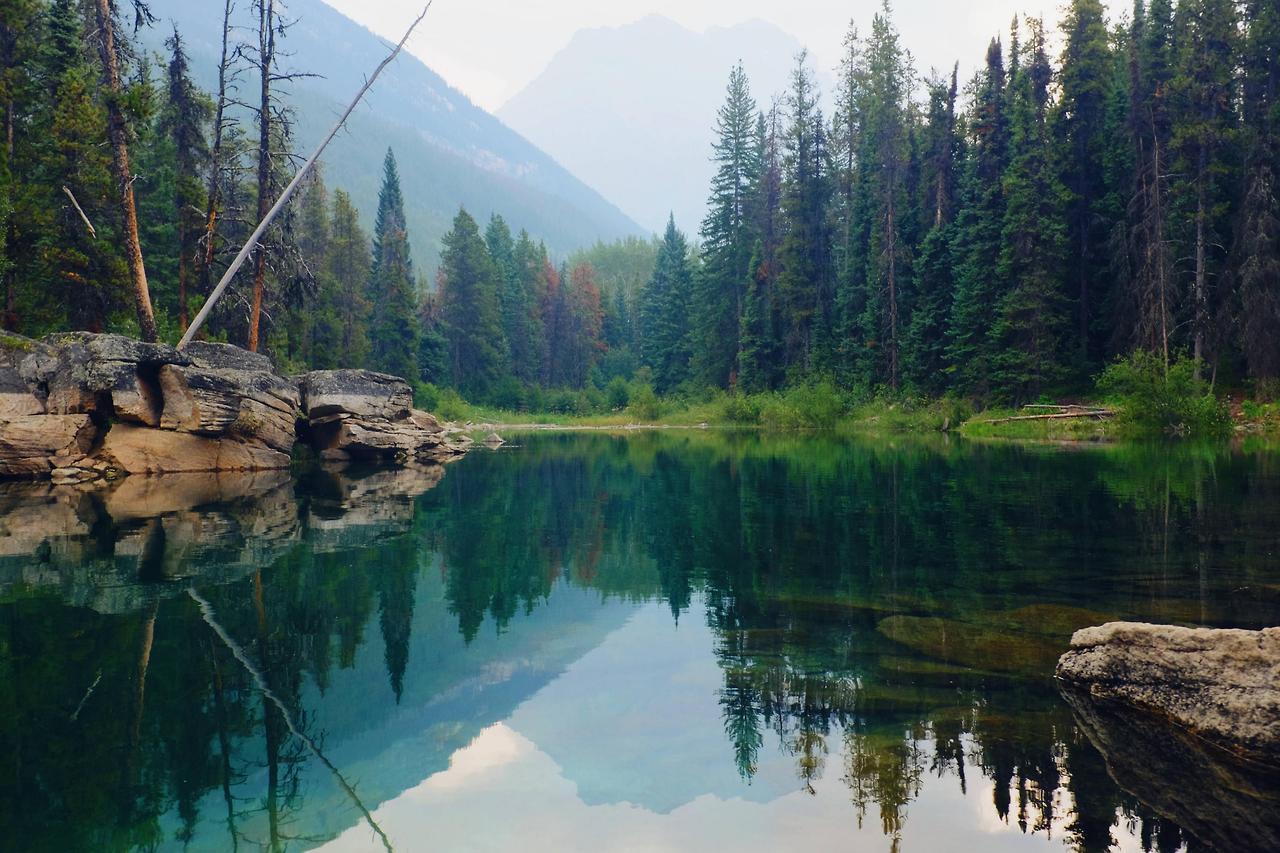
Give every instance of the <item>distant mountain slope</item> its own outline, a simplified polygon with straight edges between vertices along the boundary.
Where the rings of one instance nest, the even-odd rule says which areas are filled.
[[[702,218],[712,167],[709,161],[716,111],[722,103],[731,67],[742,59],[760,108],[767,108],[773,96],[785,91],[801,43],[773,25],[758,20],[697,34],[664,17],[652,16],[623,27],[581,30],[538,78],[497,111],[499,116],[650,229],[659,230],[673,209],[680,227],[695,232]],[[826,73],[818,73],[819,82],[826,88]]]
[[[386,147],[396,149],[414,254],[422,270],[435,268],[440,239],[461,204],[483,222],[494,210],[504,215],[515,228],[526,228],[559,255],[604,239],[645,232],[643,228],[521,136],[472,103],[416,58],[403,53],[381,78],[324,157],[326,182],[347,189],[369,225],[373,219]],[[319,0],[288,0],[288,12],[297,22],[280,46],[291,55],[285,67],[324,76],[288,84],[296,114],[299,148],[314,146],[389,48],[380,38]],[[214,88],[220,44],[222,3],[205,0],[151,0],[150,6],[160,22],[142,35],[149,47],[160,50],[174,20],[188,43],[194,75],[206,89]],[[248,2],[240,2],[237,17],[242,25],[249,24]],[[255,87],[247,70],[240,86],[247,97]]]

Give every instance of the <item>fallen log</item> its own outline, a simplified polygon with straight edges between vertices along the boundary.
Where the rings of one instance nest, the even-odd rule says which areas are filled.
[[[1056,412],[1043,414],[1015,416],[989,420],[983,422],[989,424],[997,424],[1021,421],[1086,418],[1091,417],[1101,419],[1114,417],[1115,411],[1102,409],[1084,410],[1076,412]]]

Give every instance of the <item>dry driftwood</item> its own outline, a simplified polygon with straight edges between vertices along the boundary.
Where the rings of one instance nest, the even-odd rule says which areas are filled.
[[[1091,417],[1101,419],[1106,419],[1115,415],[1114,410],[1104,409],[1080,409],[1079,411],[1057,412],[1042,414],[1014,416],[989,420],[985,423],[994,424],[1023,421],[1084,418]]]

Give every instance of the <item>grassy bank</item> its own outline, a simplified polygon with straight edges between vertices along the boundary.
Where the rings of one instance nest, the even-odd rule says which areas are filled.
[[[1100,377],[1094,394],[1080,403],[1112,413],[1107,417],[1025,419],[1046,409],[985,407],[959,398],[926,399],[902,394],[870,394],[842,389],[829,382],[806,383],[783,391],[746,395],[700,389],[659,398],[647,383],[614,381],[607,388],[542,393],[532,406],[512,407],[472,405],[452,391],[423,386],[417,403],[447,420],[478,427],[552,426],[586,428],[663,427],[731,427],[778,431],[819,430],[852,434],[907,434],[952,433],[975,438],[1054,441],[1096,441],[1169,437],[1220,439],[1239,433],[1280,439],[1280,404],[1251,401],[1238,395],[1231,399],[1217,397],[1188,360],[1167,366],[1143,355],[1112,365]]]

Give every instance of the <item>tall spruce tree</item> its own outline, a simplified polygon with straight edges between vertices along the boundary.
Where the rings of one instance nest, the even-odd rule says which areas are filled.
[[[503,334],[499,343],[504,356],[503,375],[512,375],[511,345],[506,335],[506,319],[508,312],[506,301],[513,289],[512,280],[516,274],[515,255],[515,243],[506,221],[497,213],[491,215],[484,236],[486,245],[494,265],[498,284],[497,292],[501,315],[504,319],[502,328]]]
[[[367,294],[372,309],[371,336],[371,360],[375,369],[413,381],[418,381],[417,359],[418,337],[415,284],[402,196],[395,157],[389,148],[386,157],[373,238],[373,255]]]
[[[692,377],[703,384],[727,387],[734,381],[738,368],[738,333],[754,235],[750,211],[760,170],[758,140],[756,133],[756,107],[741,63],[731,71],[725,102],[718,112],[712,158],[718,167],[712,181],[707,215],[701,227],[702,263],[694,286]]]
[[[1170,85],[1175,113],[1172,146],[1176,152],[1172,196],[1181,221],[1188,224],[1181,237],[1191,261],[1188,269],[1190,310],[1188,318],[1193,356],[1199,361],[1209,359],[1217,337],[1215,325],[1218,303],[1215,292],[1225,266],[1225,252],[1221,247],[1230,245],[1229,228],[1234,145],[1237,129],[1238,80],[1236,75],[1239,46],[1235,3],[1230,0],[1180,0],[1174,15],[1175,72]]]
[[[1123,346],[1134,345],[1158,354],[1168,366],[1178,301],[1171,238],[1168,183],[1171,170],[1169,88],[1172,72],[1172,0],[1155,0],[1144,10],[1142,0],[1136,0],[1129,49],[1129,88],[1128,131],[1133,151],[1130,199],[1127,206],[1129,268],[1128,289],[1119,318],[1125,327],[1116,329],[1112,339]]]
[[[1010,163],[1002,182],[1006,202],[999,267],[1000,280],[1009,284],[996,305],[992,333],[992,385],[996,395],[1020,403],[1053,388],[1063,378],[1064,340],[1069,318],[1063,279],[1066,267],[1065,190],[1055,173],[1048,124],[1052,70],[1046,53],[1042,22],[1033,19],[1028,22],[1031,35],[1027,60],[1021,64],[1011,82]]]
[[[1061,60],[1060,88],[1061,95],[1055,120],[1063,182],[1070,193],[1068,224],[1074,270],[1073,295],[1076,311],[1075,343],[1079,359],[1083,365],[1098,361],[1106,335],[1098,321],[1109,294],[1106,290],[1108,259],[1105,249],[1109,228],[1102,209],[1105,193],[1103,156],[1106,145],[1106,109],[1111,63],[1109,43],[1102,0],[1071,0],[1063,26],[1067,40]]]
[[[902,371],[902,339],[906,325],[912,251],[907,234],[910,198],[908,179],[910,151],[909,91],[914,72],[889,16],[887,0],[882,12],[874,16],[870,36],[865,47],[866,70],[859,161],[875,164],[875,169],[866,170],[862,181],[869,226],[867,235],[865,284],[867,288],[861,326],[869,357],[865,377],[873,384],[886,384],[895,390],[900,386]]]
[[[212,104],[191,79],[188,59],[182,37],[176,28],[166,43],[171,52],[167,72],[167,100],[161,116],[161,127],[172,142],[175,161],[174,199],[178,262],[177,276],[178,282],[177,309],[180,328],[185,332],[189,319],[189,292],[192,283],[205,201],[202,178],[209,161],[210,153],[206,130],[213,113]]]
[[[834,308],[830,237],[827,218],[830,192],[825,133],[816,84],[805,51],[796,60],[787,101],[787,126],[784,137],[783,178],[781,203],[785,221],[779,252],[780,270],[776,284],[776,298],[782,325],[782,356],[786,370],[801,374],[811,371],[823,360],[822,346],[829,342],[831,315]]]
[[[504,335],[508,345],[512,375],[527,385],[535,384],[539,380],[546,349],[545,331],[540,307],[546,285],[544,275],[546,249],[534,242],[526,230],[521,230],[512,254],[512,274],[505,280],[502,304]]]
[[[336,335],[333,341],[335,353],[331,360],[336,367],[369,364],[371,347],[369,323],[371,308],[363,282],[370,281],[371,262],[369,238],[359,223],[359,215],[348,194],[340,189],[334,192],[329,227],[329,240],[324,260],[324,280],[327,286],[320,290],[321,304],[331,310],[336,324]]]
[[[925,124],[921,132],[924,163],[920,209],[926,213],[929,224],[917,252],[915,271],[915,302],[904,345],[904,375],[913,387],[934,395],[942,393],[946,387],[946,333],[955,284],[953,254],[956,169],[962,148],[957,132],[958,64],[954,69],[949,83],[936,79],[929,81],[929,105]]]
[[[953,386],[964,392],[981,395],[989,391],[992,356],[990,334],[991,307],[997,303],[1005,289],[997,274],[1000,259],[1005,205],[1001,183],[1008,159],[1008,122],[1006,112],[1006,79],[1001,42],[995,38],[989,46],[985,68],[975,80],[973,112],[968,124],[973,148],[962,179],[962,200],[955,227],[956,287],[949,324],[947,356]]]
[[[448,348],[449,367],[453,385],[474,399],[485,399],[502,375],[504,360],[500,343],[502,339],[501,313],[498,301],[498,273],[476,222],[465,210],[460,209],[443,241],[439,284],[441,321]]]
[[[1280,393],[1275,384],[1280,375],[1280,185],[1280,8],[1269,0],[1252,0],[1244,7],[1248,28],[1244,52],[1243,108],[1244,112],[1245,179],[1239,228],[1233,251],[1233,275],[1239,296],[1241,323],[1241,344],[1250,377],[1270,384],[1269,395]]]
[[[641,297],[643,363],[652,370],[657,391],[665,393],[672,390],[688,377],[690,352],[689,343],[689,303],[693,275],[691,269],[687,239],[677,228],[673,216],[668,221],[652,277],[643,290]]]

